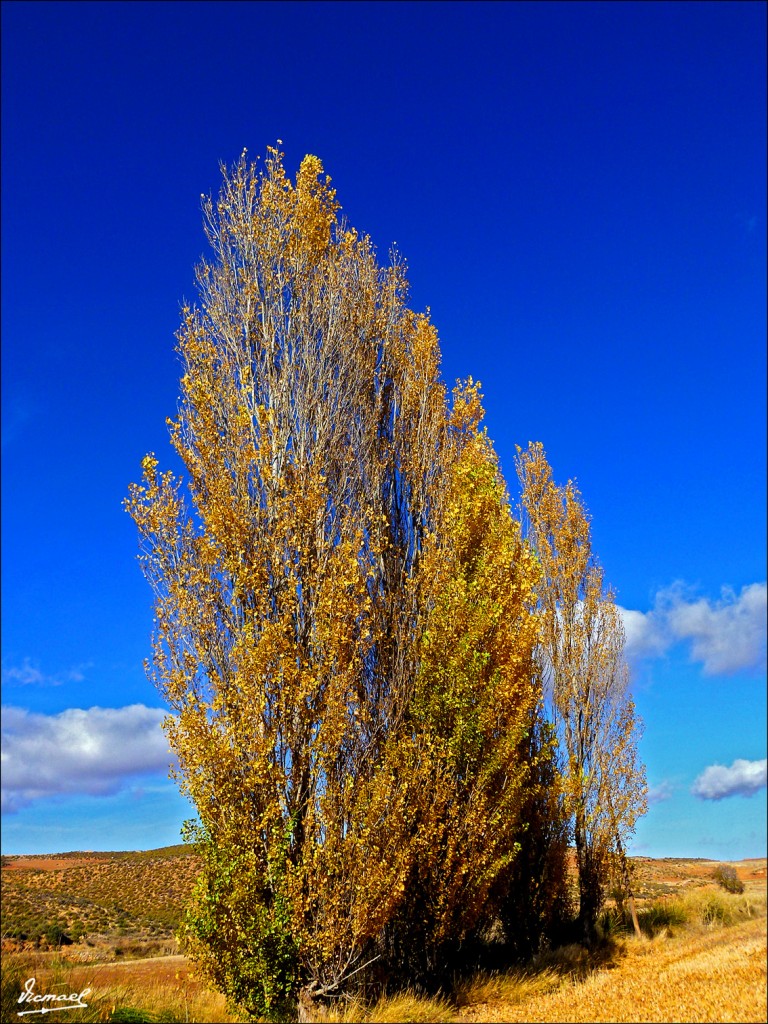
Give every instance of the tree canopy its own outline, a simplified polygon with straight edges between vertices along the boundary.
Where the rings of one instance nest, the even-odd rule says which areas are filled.
[[[409,310],[405,265],[394,251],[381,267],[371,241],[341,220],[335,192],[317,157],[307,156],[291,182],[278,149],[271,148],[262,168],[243,157],[224,173],[220,194],[203,205],[212,256],[198,267],[199,304],[184,308],[177,340],[183,371],[178,415],[168,426],[185,473],[162,472],[153,453],[143,459],[144,481],[131,486],[127,506],[139,529],[144,570],[156,594],[156,622],[150,673],[169,705],[168,736],[178,759],[178,781],[198,810],[188,835],[202,850],[204,867],[185,924],[184,940],[204,974],[249,1016],[284,1019],[363,981],[384,986],[389,975],[428,984],[458,945],[479,934],[521,901],[521,855],[562,865],[551,874],[561,894],[570,815],[594,837],[608,828],[598,810],[609,806],[619,835],[634,823],[633,741],[631,705],[594,696],[617,693],[621,652],[614,605],[586,569],[553,570],[573,557],[567,524],[545,511],[554,500],[540,462],[524,462],[525,505],[532,528],[526,537],[513,513],[492,443],[482,427],[482,395],[471,378],[449,393],[440,376],[438,334],[427,315]],[[543,681],[555,679],[550,705],[554,731],[546,724]],[[575,725],[579,702],[589,709],[586,740]],[[561,774],[554,736],[562,740],[567,769]],[[533,944],[543,928],[543,909],[532,925]],[[589,680],[564,690],[560,678]],[[566,584],[574,590],[570,605],[559,596]],[[576,767],[591,781],[579,790]],[[534,468],[544,482],[534,494]]]

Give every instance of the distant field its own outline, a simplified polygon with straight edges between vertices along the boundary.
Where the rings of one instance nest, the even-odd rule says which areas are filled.
[[[355,1005],[318,1015],[321,1021],[515,1022],[520,1021],[766,1021],[766,859],[730,862],[744,885],[743,895],[730,895],[716,885],[711,875],[718,862],[703,860],[633,858],[635,893],[644,936],[639,940],[623,931],[608,935],[605,948],[594,958],[577,946],[555,951],[523,971],[464,979],[441,1001],[425,1000],[406,994],[370,1007]],[[56,990],[92,989],[89,1009],[56,1014],[57,1022],[126,1019],[127,1009],[166,1021],[230,1021],[222,996],[206,991],[177,950],[173,934],[199,865],[187,846],[136,853],[88,853],[2,858],[3,948],[12,976],[4,972],[4,991],[15,993],[28,975]]]

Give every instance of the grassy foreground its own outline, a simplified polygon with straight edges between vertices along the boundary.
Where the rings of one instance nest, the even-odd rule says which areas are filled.
[[[327,1021],[396,1024],[400,1021],[458,1024],[465,1022],[708,1022],[765,1022],[768,1018],[768,1000],[766,996],[766,923],[764,898],[734,897],[705,889],[671,900],[657,900],[641,913],[643,938],[625,935],[607,936],[603,947],[590,956],[581,946],[565,947],[544,957],[525,971],[478,977],[454,985],[450,999],[428,1000],[407,994],[383,1001],[371,1009],[355,1005],[322,1018]]]
[[[472,1003],[457,1014],[459,1021],[556,1022],[618,1021],[691,1022],[764,1022],[768,1017],[766,994],[766,939],[764,919],[754,919],[730,929],[720,927],[670,938],[663,934],[652,940],[626,940],[615,959],[581,980],[577,977],[557,979],[549,990],[535,990],[544,979],[535,975],[509,998],[501,985],[498,997],[484,1003]]]
[[[430,999],[406,992],[367,1006],[359,1002],[341,1003],[317,1013],[318,1024],[425,1022],[568,1022],[617,1021],[765,1022],[768,1018],[766,991],[766,906],[764,870],[740,868],[749,880],[743,895],[728,894],[711,883],[711,867],[705,863],[654,864],[656,896],[641,901],[639,914],[643,937],[629,934],[613,912],[604,915],[605,940],[592,954],[578,946],[568,946],[541,956],[525,970],[446,981],[444,997]],[[85,1008],[58,1010],[49,1019],[59,1022],[129,1021],[162,1022],[234,1022],[221,995],[209,992],[196,978],[183,955],[83,964],[64,959],[66,952],[7,952],[3,959],[2,1022],[37,1020],[43,1015],[17,1016],[34,1006],[17,1002],[27,980],[34,977],[36,993],[78,993],[88,988]],[[662,865],[667,883],[658,878]]]

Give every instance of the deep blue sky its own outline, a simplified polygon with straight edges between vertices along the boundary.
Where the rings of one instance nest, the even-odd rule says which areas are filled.
[[[218,189],[218,162],[233,162],[245,146],[255,158],[281,138],[291,173],[307,151],[321,156],[351,224],[371,235],[383,258],[394,241],[409,263],[414,308],[429,306],[441,336],[445,379],[471,375],[483,381],[488,427],[514,491],[514,445],[541,439],[559,480],[576,477],[593,516],[595,546],[626,610],[636,697],[647,728],[642,747],[655,800],[637,835],[636,852],[725,857],[765,855],[766,303],[766,6],[761,3],[4,3],[2,7],[2,659],[6,733],[4,851],[148,847],[176,841],[186,809],[158,767],[157,720],[128,705],[162,706],[143,673],[151,626],[151,596],[136,564],[136,531],[120,504],[146,450],[168,459],[165,417],[175,412],[179,371],[173,339],[181,300],[194,298],[194,265],[204,251],[199,195]],[[112,744],[121,742],[142,773],[108,763]]]

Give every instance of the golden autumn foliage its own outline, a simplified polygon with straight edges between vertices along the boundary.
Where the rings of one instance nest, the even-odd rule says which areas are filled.
[[[531,662],[540,624],[533,610],[538,569],[512,516],[491,442],[478,428],[482,410],[478,386],[472,383],[456,389],[450,423],[445,492],[432,532],[426,537],[418,578],[423,612],[414,689],[408,715],[409,727],[427,741],[434,770],[429,800],[434,813],[426,844],[419,851],[408,882],[409,897],[387,932],[412,976],[422,980],[444,963],[446,951],[495,917],[502,892],[498,885],[519,849],[520,809],[530,783],[533,764],[522,754],[539,695]]]
[[[220,196],[203,207],[213,258],[198,269],[200,307],[184,309],[177,344],[183,367],[178,417],[168,425],[189,486],[146,456],[143,483],[131,487],[127,506],[140,531],[145,572],[157,596],[151,673],[172,711],[166,722],[181,786],[194,802],[200,822],[189,828],[205,860],[184,935],[200,971],[252,1018],[306,1015],[312,1001],[345,992],[377,963],[417,971],[493,915],[496,884],[513,859],[525,788],[532,770],[526,740],[541,694],[532,660],[540,629],[534,599],[540,571],[512,517],[491,444],[479,427],[482,412],[477,385],[459,386],[450,402],[439,375],[439,344],[429,318],[408,310],[404,267],[396,255],[381,269],[369,240],[340,221],[335,193],[317,157],[305,157],[293,183],[285,173],[281,153],[271,148],[262,171],[244,157],[224,175]],[[418,966],[409,963],[414,936],[424,947]]]
[[[644,777],[636,749],[637,719],[627,693],[620,618],[591,549],[587,517],[573,484],[557,489],[540,444],[519,456],[526,530],[513,515],[494,449],[484,429],[480,387],[470,379],[449,395],[440,377],[438,336],[428,317],[408,309],[405,267],[395,252],[382,268],[370,241],[340,220],[336,194],[317,157],[306,156],[293,182],[285,172],[282,153],[272,147],[261,169],[244,156],[224,174],[219,198],[204,200],[205,227],[213,256],[198,268],[199,305],[184,308],[177,340],[183,369],[178,416],[167,424],[185,472],[177,478],[149,454],[125,504],[140,530],[143,568],[157,599],[150,674],[168,704],[167,732],[178,761],[177,778],[198,812],[187,831],[204,864],[181,933],[198,971],[249,1019],[308,1019],[332,998],[382,992],[393,985],[434,987],[457,953],[501,921],[512,956],[530,955],[553,937],[569,910],[565,865],[569,837],[577,847],[582,925],[593,927],[612,861],[624,864],[623,845],[644,805]]]

